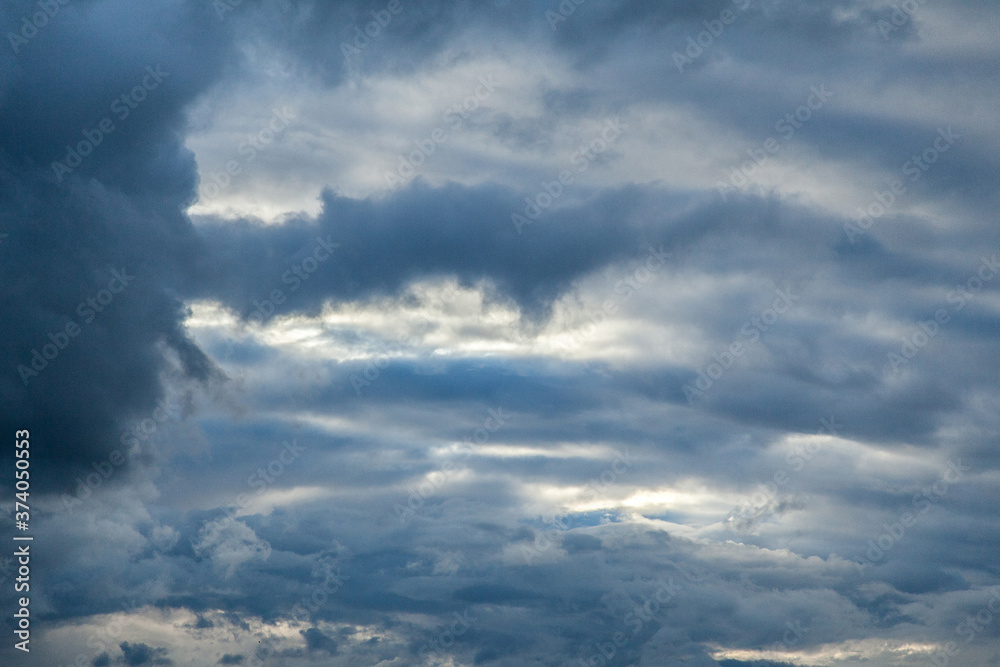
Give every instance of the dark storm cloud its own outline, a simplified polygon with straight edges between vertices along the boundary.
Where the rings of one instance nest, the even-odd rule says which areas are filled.
[[[300,632],[306,641],[307,649],[311,652],[324,652],[330,655],[335,655],[337,652],[337,643],[330,637],[326,635],[317,628],[310,628]]]
[[[151,647],[142,643],[131,644],[126,641],[120,645],[124,658],[125,665],[129,667],[142,667],[156,665],[170,665],[174,663],[167,657],[168,651],[163,648]]]
[[[547,220],[520,234],[510,218],[524,206],[513,193],[491,186],[473,188],[451,185],[436,190],[416,183],[399,194],[382,199],[353,200],[325,193],[323,212],[316,221],[294,221],[279,228],[224,224],[202,226],[203,235],[219,259],[200,296],[218,298],[241,313],[256,299],[266,298],[273,289],[281,289],[290,298],[287,310],[304,309],[315,312],[326,299],[351,300],[394,293],[418,278],[456,275],[465,286],[488,280],[504,298],[514,297],[527,312],[543,316],[552,301],[577,278],[612,261],[638,254],[658,237],[657,222],[646,215],[655,209],[656,195],[648,196],[638,189],[608,194],[584,207],[552,212]],[[313,260],[314,276],[295,270],[321,240],[342,246],[320,265]],[[244,280],[246,266],[257,266],[255,283]]]
[[[199,253],[200,242],[180,208],[190,202],[196,180],[193,156],[182,147],[183,107],[215,79],[226,52],[224,33],[195,5],[148,5],[127,11],[117,2],[84,2],[61,6],[61,11],[20,54],[2,51],[6,71],[0,105],[0,176],[6,196],[0,206],[6,238],[1,267],[5,309],[0,335],[4,372],[1,383],[5,406],[0,422],[9,431],[30,422],[37,455],[49,473],[36,481],[38,488],[67,487],[60,470],[77,471],[103,459],[119,442],[125,419],[149,416],[161,394],[160,374],[171,371],[162,352],[172,350],[177,374],[204,382],[213,376],[212,364],[187,337],[181,323],[187,312],[175,289],[189,270],[186,258]],[[9,12],[31,12],[31,3],[17,3]],[[71,174],[51,167],[57,160],[72,167]],[[139,39],[144,34],[172,35],[171,39]],[[66,160],[71,151],[88,155]]]

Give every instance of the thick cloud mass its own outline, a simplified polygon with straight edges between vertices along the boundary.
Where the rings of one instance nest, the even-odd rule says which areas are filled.
[[[1000,663],[1000,575],[996,563],[1000,413],[997,67],[1000,61],[1000,10],[986,3],[864,0],[660,2],[194,0],[17,2],[0,9],[0,427],[6,434],[0,492],[8,534],[31,534],[31,653],[13,647],[16,560],[0,557],[7,630],[0,663],[41,665],[678,665],[703,666],[992,665]],[[30,529],[16,526],[12,433],[30,430]]]

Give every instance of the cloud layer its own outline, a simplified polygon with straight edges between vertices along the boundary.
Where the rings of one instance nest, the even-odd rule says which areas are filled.
[[[108,0],[8,3],[0,15],[8,48],[0,49],[0,275],[5,316],[0,323],[0,426],[31,431],[33,647],[29,656],[3,644],[0,655],[37,665],[854,665],[995,664],[1000,658],[998,576],[995,563],[1000,297],[995,107],[1000,13],[981,3],[865,0],[661,2],[617,1],[155,1],[136,8]],[[14,485],[3,481],[0,498],[14,517]],[[13,470],[14,447],[0,455]]]

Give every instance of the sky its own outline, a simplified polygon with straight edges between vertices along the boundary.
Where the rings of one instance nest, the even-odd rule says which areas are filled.
[[[893,667],[1000,664],[1000,190],[1000,6],[984,0],[145,0],[12,0],[0,9],[0,536],[1,664],[39,666],[474,666]]]

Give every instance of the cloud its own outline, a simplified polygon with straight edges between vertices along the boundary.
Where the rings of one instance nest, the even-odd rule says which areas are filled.
[[[958,659],[964,664],[995,663],[996,627],[984,621],[995,579],[997,392],[996,128],[987,112],[996,97],[997,11],[980,3],[763,2],[402,2],[246,1],[236,4],[153,2],[126,13],[113,1],[72,2],[32,24],[41,4],[19,0],[0,9],[17,47],[0,49],[0,243],[2,429],[30,431],[31,533],[45,549],[32,554],[37,664],[420,664],[528,665],[585,663],[731,665],[923,664],[977,628]],[[403,160],[414,172],[387,183]],[[19,447],[0,455],[10,471]]]
[[[141,667],[147,665],[167,665],[174,664],[167,657],[168,651],[163,648],[155,648],[142,643],[132,644],[128,642],[123,642],[120,646],[124,657],[125,664],[130,667]]]
[[[225,518],[204,524],[199,533],[197,541],[192,544],[195,554],[211,559],[214,564],[226,570],[228,577],[241,565],[253,559],[267,560],[271,554],[271,547],[266,541],[259,538],[251,528],[244,523]]]
[[[307,649],[311,652],[324,652],[335,656],[337,652],[337,643],[331,638],[317,628],[310,628],[300,632],[306,641]]]

